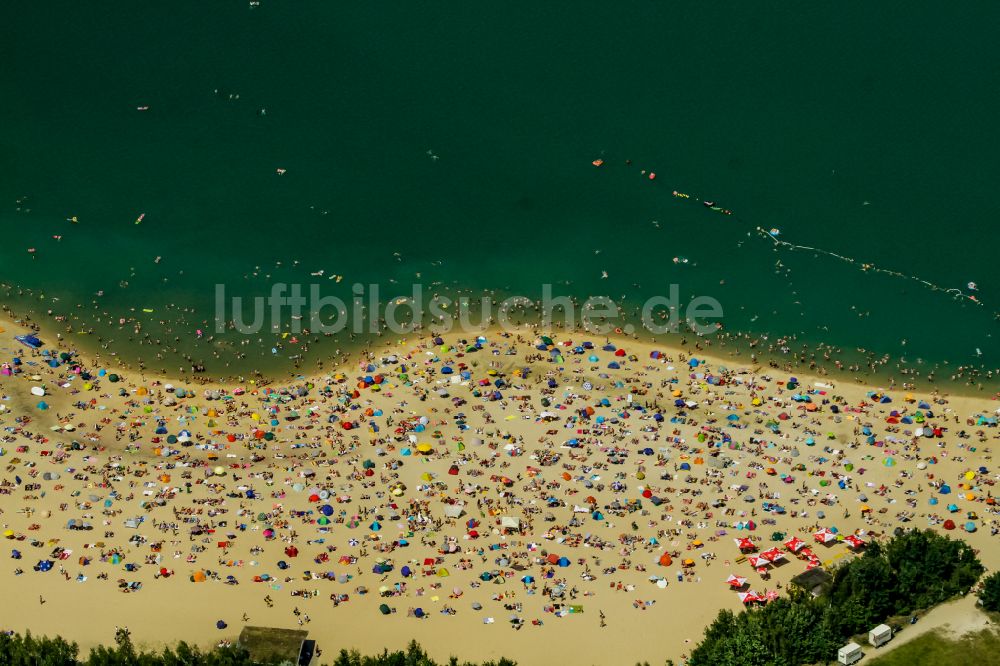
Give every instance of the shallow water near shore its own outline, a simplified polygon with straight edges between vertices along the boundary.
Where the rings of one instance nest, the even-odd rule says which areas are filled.
[[[0,85],[15,92],[0,109],[0,280],[32,289],[32,298],[7,297],[13,304],[78,318],[74,328],[94,327],[124,359],[152,354],[127,338],[134,319],[213,371],[213,348],[194,336],[212,322],[216,283],[233,295],[264,296],[274,281],[318,283],[346,300],[352,283],[379,283],[386,294],[407,294],[415,281],[434,291],[539,295],[542,283],[579,297],[600,293],[633,305],[679,284],[683,301],[706,294],[723,304],[725,329],[886,354],[916,368],[1000,365],[995,313],[1000,309],[1000,271],[995,264],[998,91],[982,83],[984,63],[995,61],[996,5],[970,2],[941,12],[909,7],[905,14],[880,7],[800,7],[779,17],[747,7],[574,6],[573,13],[553,7],[336,6],[327,3],[142,7],[114,2],[99,16],[82,6],[66,7],[58,24],[30,5],[2,9],[5,23],[18,26],[0,50],[15,67],[0,70]],[[275,334],[245,346],[248,367],[278,367],[294,354]],[[775,244],[757,229],[780,229],[778,239],[855,260]],[[915,278],[964,294],[934,290]],[[712,212],[702,201],[734,212]]]

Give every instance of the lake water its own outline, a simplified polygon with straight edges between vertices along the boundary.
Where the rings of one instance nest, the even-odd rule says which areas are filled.
[[[126,355],[143,353],[106,322],[135,316],[153,332],[167,318],[180,348],[207,355],[193,334],[212,319],[216,283],[233,295],[265,295],[274,281],[313,283],[346,298],[353,283],[379,283],[384,294],[407,293],[415,281],[432,291],[497,289],[537,297],[546,282],[565,295],[605,294],[633,305],[678,283],[683,299],[708,294],[723,304],[725,329],[870,350],[910,363],[1000,367],[996,312],[1000,309],[1000,269],[997,262],[1000,92],[997,87],[999,4],[971,1],[932,8],[900,3],[789,3],[782,10],[743,3],[283,3],[265,0],[257,8],[236,2],[66,4],[55,16],[51,7],[20,2],[0,7],[0,90],[0,281],[31,288],[33,305],[94,323]],[[781,230],[778,239],[856,260],[776,245],[756,228]],[[267,357],[278,336],[262,335],[250,355]],[[708,210],[699,199],[733,211],[729,216]],[[965,293],[935,291],[912,277]],[[902,275],[860,270],[861,262]]]

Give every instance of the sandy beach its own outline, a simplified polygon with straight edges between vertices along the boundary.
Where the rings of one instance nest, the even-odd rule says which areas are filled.
[[[418,640],[435,658],[485,659],[506,656],[528,666],[547,663],[624,664],[684,659],[720,608],[740,609],[742,595],[783,596],[790,579],[810,567],[833,565],[898,528],[929,527],[969,541],[989,570],[1000,568],[1000,519],[991,493],[998,474],[993,457],[1000,404],[996,399],[860,386],[626,339],[569,333],[542,340],[530,331],[385,342],[318,376],[269,383],[207,384],[105,368],[57,346],[56,336],[42,328],[40,351],[14,341],[29,329],[0,319],[0,411],[4,547],[0,583],[19,603],[0,620],[3,629],[61,635],[86,647],[112,641],[115,626],[128,626],[137,645],[151,646],[183,639],[207,646],[235,638],[244,624],[308,629],[327,657],[344,647],[372,653]]]

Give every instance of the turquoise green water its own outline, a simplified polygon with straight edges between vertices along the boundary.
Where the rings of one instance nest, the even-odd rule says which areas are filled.
[[[726,327],[889,354],[913,362],[1000,366],[996,313],[1000,308],[1000,269],[995,262],[1000,94],[996,86],[1000,5],[969,1],[934,10],[902,3],[789,3],[781,10],[738,3],[426,4],[263,1],[258,8],[239,2],[103,3],[100,8],[69,2],[57,11],[27,2],[0,7],[0,87],[4,92],[0,113],[0,278],[59,297],[54,310],[93,320],[92,300],[114,317],[148,306],[147,331],[176,304],[197,308],[174,332],[201,357],[192,331],[211,317],[215,283],[224,282],[231,294],[263,294],[272,280],[317,282],[344,297],[353,282],[380,282],[384,292],[407,292],[415,279],[438,288],[503,289],[537,297],[544,281],[576,295],[600,293],[637,302],[678,282],[684,295],[709,294],[723,303]],[[976,281],[983,306],[822,255],[781,250],[751,231],[776,227],[787,242],[816,247],[952,288]],[[726,217],[670,195],[676,189],[735,211]]]

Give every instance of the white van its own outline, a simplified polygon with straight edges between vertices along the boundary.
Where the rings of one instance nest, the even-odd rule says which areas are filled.
[[[852,642],[844,646],[838,650],[838,663],[843,665],[848,666],[857,662],[862,658],[863,654],[861,647],[857,644]]]
[[[893,635],[892,628],[885,624],[881,624],[870,631],[868,637],[869,644],[877,648],[883,645],[891,640]]]

